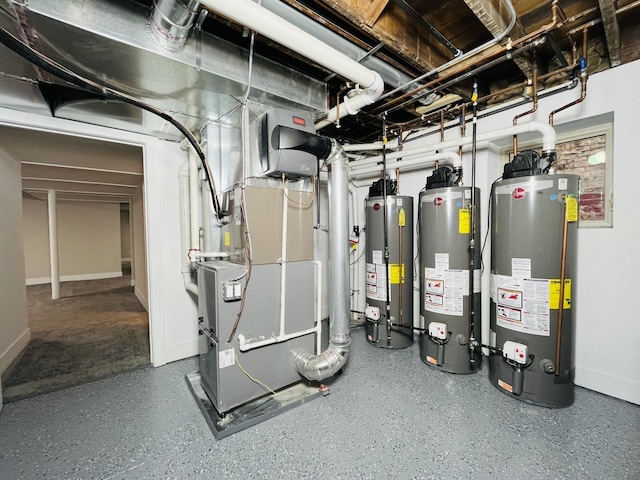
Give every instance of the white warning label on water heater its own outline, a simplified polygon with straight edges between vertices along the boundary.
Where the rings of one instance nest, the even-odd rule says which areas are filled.
[[[384,264],[376,263],[366,263],[366,298],[371,300],[386,301],[387,299],[387,286],[386,284],[387,280],[386,267]]]
[[[432,312],[455,316],[463,316],[464,297],[468,298],[469,290],[469,277],[468,270],[460,270],[433,268],[425,268],[424,273],[424,310]],[[480,270],[474,271],[474,293],[480,293]]]
[[[496,303],[496,325],[512,330],[535,335],[550,336],[549,279],[542,279],[519,278],[503,275],[492,275],[491,282],[491,297]]]

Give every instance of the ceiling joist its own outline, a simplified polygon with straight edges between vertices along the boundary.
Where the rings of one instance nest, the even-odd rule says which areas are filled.
[[[602,17],[605,32],[605,36],[609,54],[610,64],[611,67],[619,66],[621,63],[621,54],[620,29],[616,15],[616,9],[614,0],[598,0]]]
[[[511,18],[508,10],[501,0],[464,0],[465,3],[495,38],[500,35],[509,25]],[[513,59],[516,64],[525,76],[529,76],[532,71],[532,63],[530,59],[525,56],[520,56]],[[520,22],[516,20],[515,24],[509,33],[509,38],[518,38],[523,37],[526,33]],[[506,43],[507,39],[502,42]]]

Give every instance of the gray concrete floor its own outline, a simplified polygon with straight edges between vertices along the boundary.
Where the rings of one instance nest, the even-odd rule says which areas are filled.
[[[186,384],[184,375],[198,369],[194,358],[157,368],[141,370],[5,405],[0,418],[0,479],[145,479],[149,478],[278,479],[434,478],[487,479],[640,479],[640,407],[578,387],[574,406],[556,411],[524,404],[500,393],[486,379],[486,369],[477,375],[455,376],[429,369],[418,358],[417,345],[400,351],[382,350],[366,344],[362,330],[355,330],[353,353],[346,371],[331,384],[331,393],[216,443]]]

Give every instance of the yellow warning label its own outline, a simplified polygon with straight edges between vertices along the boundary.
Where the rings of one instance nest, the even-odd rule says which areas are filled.
[[[549,308],[556,310],[559,308],[560,290],[560,279],[549,279]],[[563,309],[571,309],[572,288],[572,284],[571,279],[565,279],[564,294],[564,304]]]
[[[231,245],[231,239],[230,232],[225,232],[224,237],[224,245],[228,247]]]
[[[572,196],[566,197],[566,214],[568,222],[574,222],[578,221],[578,202],[576,198]]]
[[[405,213],[404,209],[400,208],[399,211],[399,225],[400,227],[404,227],[406,223]]]
[[[470,234],[470,209],[459,209],[459,234]]]
[[[405,273],[404,264],[389,264],[390,280],[390,284],[405,284]]]
[[[511,393],[513,392],[513,387],[509,384],[499,379],[498,378],[498,382],[497,382],[500,387]]]

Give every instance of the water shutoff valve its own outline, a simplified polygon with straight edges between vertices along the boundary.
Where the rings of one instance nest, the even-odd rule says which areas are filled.
[[[505,341],[502,351],[504,357],[512,361],[523,365],[527,363],[528,359],[528,347],[523,344],[511,341]]]

